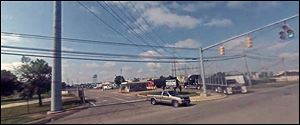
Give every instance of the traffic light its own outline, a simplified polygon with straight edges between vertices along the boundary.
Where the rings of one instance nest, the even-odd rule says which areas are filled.
[[[280,39],[284,40],[293,38],[294,37],[294,33],[293,29],[292,29],[286,24],[285,23],[282,27],[283,31],[281,31],[279,32],[280,38]]]
[[[252,38],[249,36],[247,36],[245,42],[247,48],[251,48],[253,45]]]
[[[220,55],[224,55],[225,54],[225,50],[224,46],[220,46],[219,49],[219,51]]]

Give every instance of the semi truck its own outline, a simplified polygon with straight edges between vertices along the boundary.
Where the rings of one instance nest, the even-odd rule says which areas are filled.
[[[209,90],[213,90],[218,93],[224,92],[222,93],[227,94],[229,94],[227,95],[238,93],[243,93],[243,94],[248,92],[247,90],[245,77],[241,77],[225,76],[225,74],[223,73],[217,73],[215,74],[208,76],[210,77],[205,78],[206,84],[205,84],[207,89]],[[184,84],[184,88],[194,88],[201,89],[203,86],[202,80],[200,75],[196,74],[189,76]],[[244,81],[243,83],[239,81]],[[238,80],[236,79],[237,77],[238,79]]]

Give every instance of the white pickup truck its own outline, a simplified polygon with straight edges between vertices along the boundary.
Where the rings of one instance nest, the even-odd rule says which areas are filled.
[[[175,91],[162,91],[160,95],[147,95],[147,100],[150,100],[151,104],[156,105],[154,104],[161,103],[171,104],[175,107],[179,107],[179,105],[189,105],[191,101],[190,100],[189,96],[181,95],[180,95]]]

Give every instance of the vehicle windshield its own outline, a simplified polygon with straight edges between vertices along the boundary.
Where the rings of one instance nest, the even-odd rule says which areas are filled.
[[[170,95],[174,96],[179,94],[175,91],[168,91]]]

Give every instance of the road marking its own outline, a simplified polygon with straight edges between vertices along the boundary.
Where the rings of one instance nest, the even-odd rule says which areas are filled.
[[[94,106],[96,106],[96,104],[92,102],[89,102]]]

